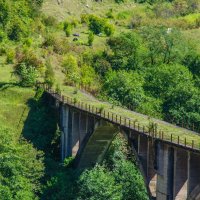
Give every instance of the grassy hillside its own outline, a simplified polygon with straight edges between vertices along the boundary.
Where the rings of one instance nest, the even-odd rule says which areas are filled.
[[[200,72],[199,68],[200,58],[200,29],[199,2],[186,0],[145,4],[135,3],[131,0],[119,4],[112,0],[106,0],[99,2],[88,0],[37,0],[30,1],[22,0],[0,0],[0,137],[0,161],[0,188],[0,198],[11,200],[31,200],[35,199],[48,200],[76,200],[78,196],[84,199],[91,185],[87,181],[95,180],[95,186],[91,192],[97,194],[96,199],[112,199],[113,192],[119,200],[124,197],[136,195],[135,188],[136,181],[144,192],[140,194],[147,198],[143,180],[137,168],[128,159],[126,153],[122,156],[118,140],[115,145],[118,149],[116,155],[121,155],[122,159],[111,159],[116,154],[110,156],[110,162],[117,162],[116,174],[111,173],[113,169],[98,167],[90,171],[86,171],[82,176],[71,168],[71,157],[62,164],[59,161],[59,134],[55,110],[48,106],[41,91],[33,90],[37,82],[45,82],[57,90],[77,101],[81,101],[102,109],[127,117],[146,127],[156,123],[159,130],[164,131],[166,139],[170,139],[172,133],[176,141],[179,135],[183,144],[186,136],[188,146],[195,140],[195,147],[199,147],[199,135],[190,131],[159,120],[163,119],[178,124],[182,122],[189,124],[190,128],[195,127],[199,132],[200,112],[200,106],[199,102],[200,94]],[[119,185],[115,181],[120,179],[119,175],[123,166],[127,169],[126,180],[122,180]],[[109,187],[100,188],[102,177],[106,177],[109,182]],[[80,85],[86,87],[96,98],[83,90],[78,89]],[[107,191],[108,196],[100,196],[100,190]],[[133,185],[126,187],[125,182],[129,182]],[[131,107],[133,111],[127,110],[126,107]],[[8,171],[13,173],[4,173]]]

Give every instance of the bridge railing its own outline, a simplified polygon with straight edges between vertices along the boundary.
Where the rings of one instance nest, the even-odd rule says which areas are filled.
[[[78,101],[72,98],[57,92],[56,91],[45,86],[43,86],[46,91],[47,92],[52,95],[55,99],[64,104],[67,104],[71,106],[87,112],[102,118],[120,126],[126,127],[127,128],[133,131],[135,131],[141,134],[143,134],[153,139],[156,139],[168,142],[181,146],[193,149],[194,150],[200,150],[200,141],[196,141],[189,139],[185,137],[182,137],[176,134],[167,133],[162,130],[158,130],[158,128],[151,125],[141,125],[141,124],[137,119],[129,118],[120,115],[102,108],[96,107],[93,105],[84,102]]]

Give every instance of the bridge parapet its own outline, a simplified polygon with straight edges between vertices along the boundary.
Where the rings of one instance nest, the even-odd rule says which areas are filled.
[[[96,107],[87,103],[75,100],[73,98],[59,94],[55,91],[50,89],[46,89],[47,92],[59,102],[63,104],[66,104],[71,107],[94,116],[97,118],[106,120],[107,121],[116,125],[127,128],[132,131],[136,131],[141,134],[149,137],[155,139],[168,143],[172,145],[178,146],[182,148],[187,149],[190,151],[200,152],[200,141],[189,140],[185,137],[180,137],[179,135],[173,134],[168,134],[163,131],[164,130],[153,129],[148,126],[150,125],[141,125],[138,121],[131,118],[128,118],[107,110]]]

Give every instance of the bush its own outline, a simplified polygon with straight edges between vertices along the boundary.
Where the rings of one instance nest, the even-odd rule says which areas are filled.
[[[52,87],[55,81],[55,75],[51,64],[50,61],[47,61],[46,65],[45,78],[45,83],[50,87]]]
[[[113,10],[114,9],[108,9],[110,10],[106,13],[106,17],[110,19],[114,19]]]
[[[33,39],[31,38],[27,38],[24,40],[24,44],[28,47],[32,47],[31,46],[33,43]]]
[[[93,32],[90,32],[88,36],[88,45],[91,46],[92,46],[94,40],[94,36]]]
[[[112,35],[114,32],[114,26],[108,23],[106,19],[98,17],[94,15],[89,15],[88,18],[88,22],[90,31],[91,31],[95,34],[105,33],[108,36]]]
[[[9,23],[8,32],[7,30],[8,34],[8,37],[10,40],[19,41],[24,37],[28,35],[28,28],[27,24],[24,24],[20,19],[16,18],[15,18]]]
[[[0,47],[0,56],[4,55],[5,53],[6,55],[6,45],[4,44],[3,43]]]
[[[119,12],[117,15],[117,19],[120,20],[128,19],[130,17],[131,13],[128,11],[121,11],[123,12]]]
[[[77,58],[72,55],[68,55],[64,57],[63,60],[62,64],[63,70],[66,76],[66,80],[68,84],[76,84],[80,82],[80,70],[78,66]]]
[[[113,35],[114,31],[114,26],[110,24],[106,24],[104,28],[104,33],[105,31],[106,36],[110,36]]]
[[[12,64],[14,61],[15,55],[15,51],[12,49],[10,49],[9,51],[8,49],[7,56],[6,60],[7,64]]]
[[[49,17],[43,17],[43,21],[46,26],[52,26],[52,27],[57,25],[58,23],[56,18],[52,16],[47,16]]]
[[[37,80],[37,71],[34,67],[30,66],[28,66],[24,63],[21,63],[19,67],[17,69],[16,73],[20,79],[20,82],[21,86],[27,87],[31,87],[35,85]]]
[[[4,40],[6,36],[4,31],[0,29],[0,43],[4,41],[2,40]]]
[[[63,55],[61,54],[66,54],[69,50],[69,44],[67,39],[65,38],[61,38],[56,36],[52,34],[48,34],[45,38],[45,39],[42,45],[44,47],[52,47],[54,52]]]
[[[67,21],[65,21],[63,27],[63,29],[67,37],[69,37],[70,36],[72,31],[72,27],[71,23],[70,23]]]
[[[95,34],[103,33],[105,28],[106,20],[104,19],[102,19],[96,16],[92,15],[89,17],[89,29]]]
[[[75,28],[79,25],[79,21],[77,19],[73,18],[71,21],[71,26]]]
[[[87,14],[82,14],[81,17],[81,23],[84,24],[84,23],[89,24],[89,20],[90,16]]]
[[[44,65],[41,59],[34,53],[33,49],[27,48],[23,48],[22,51],[20,46],[18,47],[17,47],[16,51],[16,55],[17,63],[16,68],[18,68],[18,66],[22,63],[23,63],[27,66],[31,66],[35,68],[36,69],[40,70],[44,68]]]

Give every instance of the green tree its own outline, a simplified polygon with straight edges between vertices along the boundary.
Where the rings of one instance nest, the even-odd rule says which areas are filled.
[[[110,172],[109,172],[102,166],[96,165],[92,170],[88,170],[84,171],[79,180],[79,187],[80,189],[79,194],[79,198],[77,199],[84,200],[97,200],[95,199],[102,200],[108,199],[113,200],[119,200],[122,198],[121,191],[121,186],[117,184],[116,183],[114,178]]]
[[[134,108],[136,109],[142,102],[144,98],[143,83],[143,78],[137,73],[136,73],[129,71],[122,70],[118,71],[111,71],[106,74],[105,81],[103,87],[104,90],[109,98],[114,99],[120,102],[124,105],[130,105]]]
[[[98,78],[96,74],[94,69],[90,66],[86,65],[83,65],[81,68],[81,81],[83,85],[94,86],[96,83],[97,85]]]
[[[0,145],[0,161],[1,159],[0,166],[0,194],[2,199],[18,200],[16,199],[29,200],[36,199],[41,189],[41,186],[39,182],[43,175],[44,166],[43,165],[43,156],[42,152],[35,150],[32,145],[24,141],[18,142],[11,131],[12,130],[4,129],[0,128],[0,138],[1,136]]]
[[[106,23],[106,20],[98,17],[94,15],[91,15],[89,18],[89,29],[95,34],[103,33],[104,32],[104,28]]]
[[[66,75],[66,79],[67,83],[72,84],[76,84],[80,82],[80,70],[78,66],[77,58],[72,55],[68,55],[63,58],[62,66],[65,74]]]
[[[184,66],[177,64],[170,65],[162,64],[164,65],[157,66],[148,70],[146,73],[146,77],[145,84],[144,86],[146,91],[148,91],[149,95],[151,95],[157,98],[161,98],[163,99],[167,98],[170,94],[174,94],[174,89],[175,91],[177,87],[181,89],[180,85],[183,86],[184,84],[184,88],[189,92],[191,87],[192,89],[193,87],[193,77],[189,70]]]
[[[134,164],[129,161],[124,160],[122,161],[118,161],[114,169],[114,173],[116,182],[119,183],[122,187],[122,195],[123,195],[122,199],[130,200],[134,199],[149,200],[145,186],[143,178],[141,174]]]
[[[116,70],[121,69],[130,70],[128,69],[134,70],[140,68],[140,67],[142,64],[142,59],[144,52],[144,50],[142,46],[142,42],[140,37],[138,34],[134,33],[124,33],[119,36],[110,38],[108,41],[108,44],[112,51],[113,51],[113,55],[111,55],[110,59],[113,69],[117,69]]]
[[[140,28],[140,32],[143,38],[144,43],[147,48],[147,53],[145,61],[146,64],[151,66],[160,64],[165,63],[167,64],[181,62],[182,58],[184,57],[186,52],[185,51],[184,40],[182,37],[180,32],[174,29],[169,29],[165,27],[158,27],[151,26],[147,27]]]
[[[139,199],[146,200],[150,199],[148,197],[147,191],[145,187],[144,180],[135,162],[134,157],[130,158],[130,150],[128,146],[127,142],[124,137],[120,134],[118,134],[112,143],[108,150],[107,155],[104,161],[105,163],[112,172],[112,174],[115,178],[115,182],[120,184],[122,187],[122,199],[130,200],[135,199]]]

